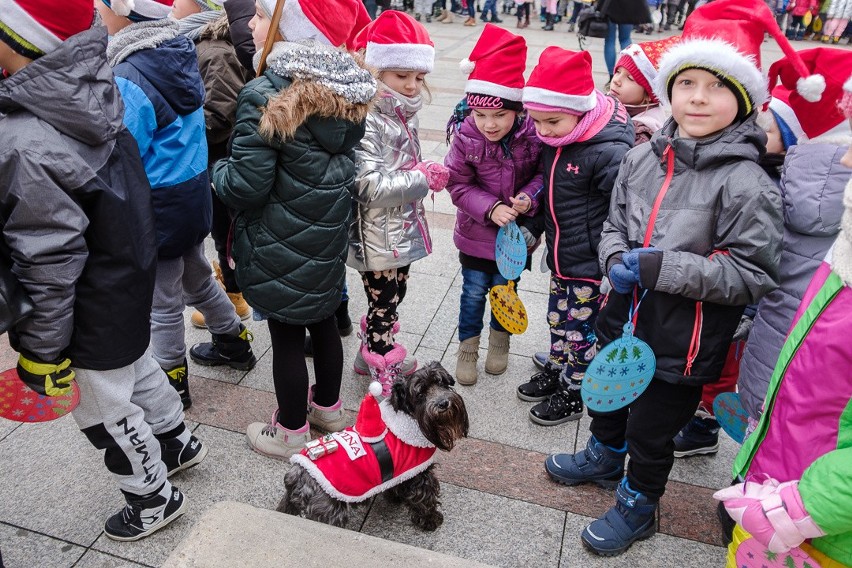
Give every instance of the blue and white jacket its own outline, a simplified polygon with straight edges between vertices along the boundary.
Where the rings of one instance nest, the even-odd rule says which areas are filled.
[[[210,184],[207,169],[208,150],[205,136],[204,89],[198,69],[195,45],[184,36],[175,36],[152,48],[144,48],[134,52],[113,66],[115,79],[125,104],[124,122],[137,141],[152,192],[159,255],[162,259],[179,257],[191,247],[201,243],[210,231],[212,210]]]

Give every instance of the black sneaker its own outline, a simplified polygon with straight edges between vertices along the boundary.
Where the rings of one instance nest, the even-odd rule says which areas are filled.
[[[675,449],[674,456],[680,458],[698,455],[709,455],[716,454],[719,449],[719,434],[720,426],[717,420],[705,412],[699,411],[674,438]]]
[[[539,402],[548,399],[552,394],[556,392],[560,384],[560,379],[561,369],[551,363],[547,363],[542,371],[533,375],[530,381],[519,386],[516,391],[518,398],[525,401],[532,402]]]
[[[178,438],[160,439],[161,458],[167,468],[167,476],[171,476],[180,471],[188,469],[202,462],[205,458],[208,452],[208,448],[199,440],[193,434],[187,444],[183,445]]]
[[[223,334],[212,334],[212,342],[198,343],[190,349],[190,357],[196,363],[203,366],[219,366],[226,365],[234,369],[249,371],[256,365],[256,359],[251,349],[250,343],[254,338],[245,326],[241,325],[239,335],[234,336]]]
[[[555,393],[550,396],[548,400],[540,403],[530,409],[529,414],[531,420],[536,423],[547,426],[551,426],[560,424],[570,421],[577,420],[583,416],[584,407],[579,389],[571,390],[567,390],[563,388],[559,388]]]
[[[111,539],[119,541],[135,541],[145,537],[164,527],[182,515],[186,506],[185,496],[176,488],[169,485],[167,489],[165,485],[161,489],[149,496],[143,497],[126,495],[127,503],[124,509],[108,518],[104,527],[105,535]]]
[[[190,408],[192,404],[188,382],[188,366],[187,361],[185,358],[181,364],[170,369],[164,369],[170,385],[176,390],[180,397],[184,410]]]

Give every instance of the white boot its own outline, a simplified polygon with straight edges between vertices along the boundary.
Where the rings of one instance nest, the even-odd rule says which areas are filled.
[[[270,423],[257,422],[249,425],[246,433],[249,446],[255,451],[265,456],[277,459],[287,460],[293,455],[301,450],[310,439],[310,430],[307,422],[297,430],[290,430],[285,428],[277,422],[278,410],[276,410]]]

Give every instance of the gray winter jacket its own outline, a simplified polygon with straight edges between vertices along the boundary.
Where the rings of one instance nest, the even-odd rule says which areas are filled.
[[[845,186],[852,171],[839,163],[852,139],[846,141],[817,139],[790,148],[786,157],[781,182],[785,226],[780,265],[780,287],[761,300],[740,366],[738,385],[744,407],[751,417],[758,419],[772,373],[796,311],[810,281],[838,234],[843,210],[842,200]]]
[[[765,144],[765,134],[750,116],[744,123],[731,126],[711,140],[696,140],[674,137],[677,124],[670,118],[648,143],[632,149],[625,157],[614,189],[609,215],[605,222],[598,254],[603,271],[612,255],[642,246],[654,202],[668,182],[668,187],[651,234],[650,245],[663,251],[662,264],[656,285],[641,304],[635,334],[651,345],[657,357],[657,378],[677,384],[701,384],[718,380],[731,339],[745,306],[755,302],[777,286],[782,227],[781,200],[778,189],[757,163]],[[598,319],[598,338],[605,344],[620,336],[633,294],[611,294]]]
[[[422,201],[429,189],[425,175],[411,168],[420,161],[420,144],[418,138],[418,120],[415,113],[405,112],[403,104],[387,91],[375,104],[366,121],[366,133],[355,150],[357,173],[355,192],[354,218],[350,227],[348,265],[359,271],[378,271],[405,266],[431,253],[431,242]]]

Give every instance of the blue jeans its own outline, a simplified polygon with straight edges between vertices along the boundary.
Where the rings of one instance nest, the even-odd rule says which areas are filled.
[[[485,20],[488,13],[490,10],[492,19],[497,19],[496,2],[498,0],[486,0],[482,8],[482,12],[480,18],[483,20]]]
[[[633,24],[617,24],[610,22],[608,25],[608,33],[604,45],[604,54],[606,65],[611,78],[614,73],[614,69],[616,61],[616,52],[615,48],[616,34],[617,33],[620,46],[620,49],[626,49],[631,43],[631,32],[633,28]]]
[[[460,303],[459,326],[459,342],[467,339],[481,335],[483,324],[483,319],[490,289],[494,286],[507,284],[507,280],[499,274],[491,274],[462,267],[463,282]],[[490,325],[493,330],[506,331],[497,321],[492,312]]]

